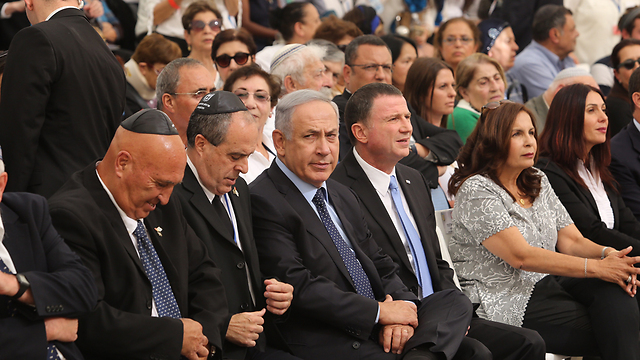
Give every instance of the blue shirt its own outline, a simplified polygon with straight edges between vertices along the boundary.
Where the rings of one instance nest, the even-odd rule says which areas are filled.
[[[529,99],[539,96],[546,90],[553,81],[556,75],[563,69],[576,66],[572,58],[568,57],[561,60],[558,56],[534,40],[520,53],[516,57],[513,68],[508,71],[509,75],[525,86]]]

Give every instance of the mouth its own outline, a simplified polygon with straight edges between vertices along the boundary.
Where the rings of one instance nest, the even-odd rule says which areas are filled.
[[[528,158],[534,158],[535,154],[536,153],[531,152],[529,153],[527,153],[521,156]]]
[[[605,134],[606,134],[607,130],[607,127],[601,127],[596,130],[602,133]]]
[[[316,162],[310,164],[311,166],[319,170],[324,171],[330,169],[331,163],[329,162]]]

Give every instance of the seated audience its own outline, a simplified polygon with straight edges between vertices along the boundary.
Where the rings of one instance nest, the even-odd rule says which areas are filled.
[[[270,67],[276,54],[286,45],[291,44],[304,44],[311,40],[321,22],[318,11],[314,5],[308,2],[301,1],[288,4],[282,9],[278,8],[271,12],[270,17],[270,22],[272,27],[280,32],[284,40],[284,43],[276,44],[266,47],[257,53],[255,59],[257,64],[261,66],[265,71],[270,72]]]
[[[383,35],[381,38],[387,45],[391,51],[393,67],[392,78],[392,85],[399,89],[402,93],[404,91],[405,83],[407,80],[407,72],[417,57],[417,48],[415,44],[411,39],[397,35]]]
[[[251,35],[245,30],[241,28],[223,31],[217,35],[212,44],[211,55],[213,59],[219,76],[216,80],[216,88],[222,88],[226,80],[232,72],[241,67],[255,63],[256,46]]]
[[[372,35],[381,36],[385,34],[384,29],[384,25],[381,18],[377,13],[375,9],[367,5],[359,5],[345,14],[342,19],[354,23],[361,30],[364,35]]]
[[[343,92],[345,86],[343,74],[344,62],[344,52],[338,48],[335,44],[329,41],[321,39],[313,39],[306,44],[309,45],[314,45],[322,47],[325,51],[325,55],[323,56],[322,61],[325,66],[328,73],[332,78],[333,85],[331,89],[331,97],[337,96]]]
[[[636,39],[626,39],[617,44],[612,51],[611,60],[615,77],[614,84],[606,100],[607,109],[610,121],[610,136],[613,137],[625,126],[631,122],[633,118],[633,104],[630,99],[628,89],[629,79],[634,70],[638,68],[638,59],[640,59],[640,40]]]
[[[85,356],[92,359],[113,359],[154,358],[177,359],[183,356],[189,359],[203,358],[221,351],[228,311],[219,271],[209,257],[204,244],[187,224],[177,199],[170,200],[173,187],[182,181],[187,156],[177,131],[165,113],[147,108],[123,121],[103,159],[76,173],[49,201],[54,226],[91,271],[98,289],[98,304],[90,314],[80,319],[77,344]]]
[[[632,122],[626,126],[615,136],[611,140],[611,163],[609,168],[614,178],[618,184],[619,193],[627,206],[633,213],[636,219],[640,220],[640,123],[637,119],[640,119],[640,71],[634,71],[629,81],[629,90],[630,96],[634,104],[634,118]]]
[[[453,69],[455,75],[459,63],[464,59],[478,51],[481,45],[480,32],[477,26],[471,21],[465,18],[453,18],[440,25],[439,29],[436,33],[434,39],[434,45],[436,49],[437,56],[448,64]]]
[[[326,53],[322,47],[315,45],[289,44],[282,48],[274,57],[270,66],[272,74],[281,81],[282,95],[303,89],[309,89],[322,92],[329,98],[333,82],[332,76],[325,70],[326,68],[322,61]]]
[[[556,5],[545,5],[537,10],[534,17],[532,29],[533,41],[516,56],[513,68],[509,71],[511,76],[525,86],[529,98],[541,95],[548,87],[558,72],[566,68],[575,66],[574,60],[568,56],[575,48],[576,40],[579,34],[576,30],[571,11],[562,6]]]
[[[608,120],[603,96],[599,90],[588,85],[577,84],[561,89],[551,104],[545,127],[540,136],[540,159],[536,166],[544,171],[557,196],[567,210],[576,226],[581,233],[596,243],[618,249],[633,246],[632,256],[640,255],[640,224],[624,202],[615,186],[614,179],[608,168],[611,160],[610,144],[608,134]]]
[[[232,92],[239,97],[247,108],[249,112],[257,121],[260,135],[258,138],[255,149],[248,157],[248,169],[239,175],[248,183],[250,183],[269,167],[275,158],[276,154],[271,134],[265,133],[265,125],[278,101],[280,93],[280,83],[272,76],[265,72],[256,65],[251,65],[240,69],[235,72],[229,77],[229,81],[225,85],[224,90]]]
[[[202,98],[207,94],[216,90],[215,81],[212,75],[201,63],[196,60],[187,58],[181,58],[175,60],[168,64],[158,77],[156,88],[156,96],[158,103],[158,109],[167,114],[176,128],[185,147],[187,146],[187,129],[190,116]]]
[[[464,143],[474,129],[479,118],[482,107],[489,102],[499,101],[503,99],[506,86],[506,80],[504,72],[499,63],[494,59],[482,53],[476,53],[463,60],[459,65],[456,74],[456,90],[458,103],[448,119],[447,128],[457,131]]]
[[[578,83],[588,85],[598,89],[598,86],[593,77],[582,67],[572,67],[563,70],[558,73],[549,87],[542,95],[533,98],[526,102],[525,106],[534,113],[536,126],[538,133],[543,131],[547,116],[550,104],[559,90],[567,86]]]
[[[156,93],[156,85],[158,76],[167,64],[175,59],[180,58],[182,54],[178,45],[159,34],[152,34],[146,36],[140,43],[133,54],[130,60],[124,65],[126,78],[127,82],[126,87],[126,101],[125,116],[127,117],[142,109],[155,108],[157,104]]]
[[[278,156],[269,168],[252,183],[250,187],[254,232],[263,275],[291,284],[296,292],[286,320],[277,324],[286,343],[295,355],[308,360],[360,358],[365,359],[452,359],[464,338],[471,319],[472,305],[459,291],[452,289],[438,291],[421,301],[404,285],[398,276],[392,259],[381,252],[371,236],[356,197],[349,188],[329,178],[338,162],[338,108],[321,93],[310,90],[300,90],[284,96],[276,107],[276,130],[272,133]]]
[[[259,135],[258,119],[251,115],[237,96],[229,92],[218,91],[204,97],[192,114],[188,129],[187,164],[183,181],[176,188],[176,195],[181,204],[186,220],[206,246],[210,256],[223,273],[222,279],[229,309],[228,322],[222,351],[224,359],[260,359],[301,360],[286,353],[266,346],[265,337],[278,334],[266,331],[287,311],[292,301],[293,286],[272,279],[263,279],[260,271],[257,252],[252,230],[250,194],[246,183],[237,177],[247,170],[247,158],[255,146],[255,140]]]
[[[323,39],[332,42],[344,51],[347,45],[356,37],[363,35],[362,31],[353,22],[340,19],[332,15],[322,20],[322,22],[316,30],[314,37],[314,39]]]
[[[38,195],[16,192],[8,193],[4,192],[8,177],[0,155],[0,230],[0,332],[0,359],[58,359],[79,360],[84,359],[74,342],[77,337],[78,317],[85,315],[95,307],[97,300],[97,291],[90,272],[82,263],[79,257],[71,251],[62,238],[52,226],[46,200]]]
[[[517,44],[510,24],[500,19],[486,19],[477,25],[481,33],[482,44],[479,51],[498,61],[506,73],[507,87],[505,93],[506,98],[514,102],[525,103],[528,101],[528,95],[526,89],[520,82],[509,75],[508,71],[513,67],[516,55],[519,48]]]
[[[138,38],[156,32],[177,43],[180,47],[184,56],[188,56],[190,51],[184,37],[184,28],[182,22],[182,18],[187,8],[194,0],[138,0],[137,19],[135,27],[135,33]]]
[[[212,45],[214,40],[221,30],[221,16],[219,12],[207,2],[203,0],[192,2],[186,9],[182,18],[182,23],[184,30],[184,37],[190,51],[188,57],[197,60],[205,66],[216,80],[219,77],[212,56]]]
[[[638,305],[635,299],[638,269],[631,265],[640,262],[640,257],[626,257],[631,248],[617,250],[594,243],[582,236],[554,192],[545,175],[533,167],[537,156],[536,131],[531,112],[521,103],[492,103],[484,110],[477,127],[469,138],[458,159],[459,168],[451,178],[450,189],[456,196],[452,222],[453,232],[449,248],[463,291],[478,306],[476,312],[481,318],[536,330],[545,341],[547,352],[578,356],[600,356],[603,360],[638,359],[640,355]]]

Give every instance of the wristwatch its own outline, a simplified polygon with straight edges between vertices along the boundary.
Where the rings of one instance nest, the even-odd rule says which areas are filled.
[[[20,286],[18,292],[14,295],[11,298],[15,300],[19,299],[30,287],[30,284],[26,277],[22,274],[16,274],[16,278]]]
[[[415,143],[411,144],[410,143],[409,148],[410,152],[413,152],[417,154],[417,149]]]

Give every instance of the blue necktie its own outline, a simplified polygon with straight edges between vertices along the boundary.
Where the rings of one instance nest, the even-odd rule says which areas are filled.
[[[356,289],[357,293],[361,295],[376,300],[368,277],[352,250],[340,234],[329,214],[325,203],[324,188],[319,188],[312,201],[316,208],[324,225],[343,260]]]
[[[425,253],[421,241],[420,236],[416,229],[413,225],[404,209],[401,198],[401,196],[395,176],[391,175],[389,187],[395,208],[400,218],[405,235],[410,248],[416,269],[416,274],[419,283],[422,289],[422,293],[423,297],[427,297],[433,293],[433,287]]]
[[[12,299],[6,296],[6,301],[0,301],[2,307],[6,309],[6,312],[8,316],[12,317],[16,316],[17,312],[17,307]],[[47,347],[47,360],[60,360],[57,350],[54,344],[49,343]],[[12,273],[7,266],[4,261],[0,257],[0,271],[8,274],[12,274]]]
[[[152,285],[152,293],[156,306],[159,317],[164,317],[181,318],[181,314],[172,290],[162,264],[153,245],[147,235],[143,222],[140,219],[134,233],[138,240],[138,248],[141,260],[146,274]]]

